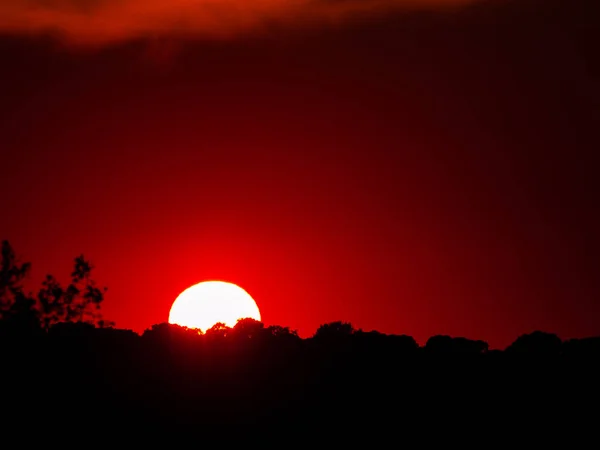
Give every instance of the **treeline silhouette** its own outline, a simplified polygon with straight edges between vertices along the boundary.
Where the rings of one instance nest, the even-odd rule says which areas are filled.
[[[29,266],[18,264],[8,242],[2,248],[0,344],[2,349],[0,378],[3,433],[19,431],[21,436],[66,439],[81,433],[114,439],[126,434],[140,439],[166,434],[174,438],[185,436],[227,444],[265,439],[274,445],[283,446],[282,435],[296,443],[305,440],[311,445],[345,441],[357,445],[359,439],[371,446],[379,439],[394,439],[396,443],[411,436],[424,441],[476,440],[481,433],[494,433],[495,441],[524,434],[535,437],[537,443],[567,432],[570,441],[596,428],[600,350],[600,337],[562,340],[554,334],[538,331],[520,336],[504,350],[489,350],[487,342],[460,337],[432,336],[422,347],[410,336],[358,330],[349,323],[334,322],[321,325],[311,338],[301,338],[289,327],[269,326],[251,319],[242,319],[231,329],[219,323],[204,333],[165,323],[157,324],[140,334],[115,328],[100,317],[101,292],[90,277],[91,267],[82,256],[76,259],[71,284],[64,289],[52,277],[46,278],[38,295],[25,294],[20,284]]]

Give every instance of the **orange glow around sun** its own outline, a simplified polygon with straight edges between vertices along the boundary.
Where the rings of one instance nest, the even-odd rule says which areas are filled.
[[[182,292],[176,299],[171,308],[169,316],[169,323],[200,330],[204,332],[219,322],[231,327],[235,325],[239,319],[249,318],[261,321],[261,316],[257,304],[251,296],[243,289],[235,284],[221,281],[205,281],[190,287]]]

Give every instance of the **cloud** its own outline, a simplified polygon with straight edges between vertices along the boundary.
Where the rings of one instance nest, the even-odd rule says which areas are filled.
[[[0,5],[0,32],[12,34],[34,34],[51,33],[76,43],[105,43],[145,37],[169,36],[174,37],[229,37],[275,25],[294,26],[318,23],[337,22],[361,15],[379,13],[400,8],[422,8],[451,6],[478,0],[1,0]]]

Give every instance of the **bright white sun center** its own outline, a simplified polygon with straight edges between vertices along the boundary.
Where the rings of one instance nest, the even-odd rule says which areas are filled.
[[[176,299],[171,308],[169,316],[169,323],[205,331],[220,322],[230,327],[234,327],[239,319],[250,318],[261,321],[260,313],[257,305],[253,298],[242,288],[234,284],[221,281],[205,281],[197,284],[183,291]]]

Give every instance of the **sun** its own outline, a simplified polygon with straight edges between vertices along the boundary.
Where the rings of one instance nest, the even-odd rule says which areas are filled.
[[[261,316],[257,305],[253,298],[243,289],[235,284],[222,281],[204,281],[190,287],[183,291],[175,300],[170,310],[169,323],[200,330],[204,332],[219,322],[231,327],[235,326],[239,319],[250,318],[261,322]]]

